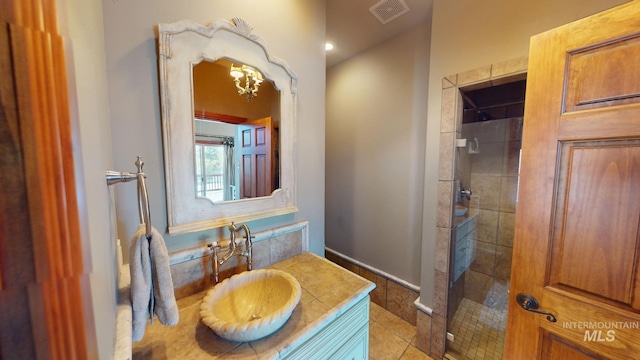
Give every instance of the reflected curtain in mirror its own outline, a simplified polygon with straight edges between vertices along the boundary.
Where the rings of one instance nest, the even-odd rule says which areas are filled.
[[[219,201],[237,200],[237,182],[235,176],[234,145],[235,142],[233,137],[218,135],[197,134],[196,137],[195,149],[196,189],[198,197],[206,198],[214,202]]]

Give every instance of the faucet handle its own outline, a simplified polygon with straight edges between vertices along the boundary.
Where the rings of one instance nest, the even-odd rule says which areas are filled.
[[[462,186],[460,189],[460,195],[461,197],[465,197],[469,200],[471,200],[472,191],[470,189],[466,189],[466,191]]]

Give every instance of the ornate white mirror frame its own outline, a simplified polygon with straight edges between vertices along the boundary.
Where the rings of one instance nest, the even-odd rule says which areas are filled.
[[[244,19],[234,18],[233,22],[218,20],[206,27],[187,21],[159,25],[159,74],[160,80],[168,226],[169,234],[177,234],[214,228],[229,225],[232,221],[241,222],[296,212],[296,180],[294,165],[296,150],[296,86],[297,78],[285,61],[271,56],[265,42],[259,37],[251,33],[253,28]],[[196,191],[194,149],[193,66],[204,60],[214,61],[224,58],[255,67],[280,90],[280,186],[269,196],[213,203],[207,199],[196,198]]]

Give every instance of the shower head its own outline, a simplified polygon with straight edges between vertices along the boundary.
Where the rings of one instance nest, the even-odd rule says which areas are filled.
[[[491,120],[493,119],[491,115],[490,115],[485,112],[478,110],[477,114],[478,118],[478,121],[484,121]]]

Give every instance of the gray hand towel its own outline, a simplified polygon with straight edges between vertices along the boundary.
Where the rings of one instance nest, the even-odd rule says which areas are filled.
[[[140,341],[144,335],[147,321],[149,318],[149,307],[152,281],[150,257],[149,254],[149,242],[145,235],[145,227],[140,225],[131,240],[129,261],[130,267],[131,287],[130,287],[132,307],[132,337],[133,341]]]
[[[179,320],[179,315],[178,308],[176,303],[169,263],[169,258],[168,253],[164,239],[156,229],[152,227],[152,237],[150,243],[150,248],[151,252],[155,303],[155,312],[159,320],[163,325],[172,326],[177,324]]]
[[[164,240],[159,232],[153,226],[150,240],[146,237],[144,223],[138,227],[131,241],[130,256],[131,288],[131,295],[133,318],[132,341],[140,341],[144,335],[147,321],[154,310],[160,322],[164,325],[174,326],[179,322],[179,315],[174,293],[169,264],[168,254]]]

